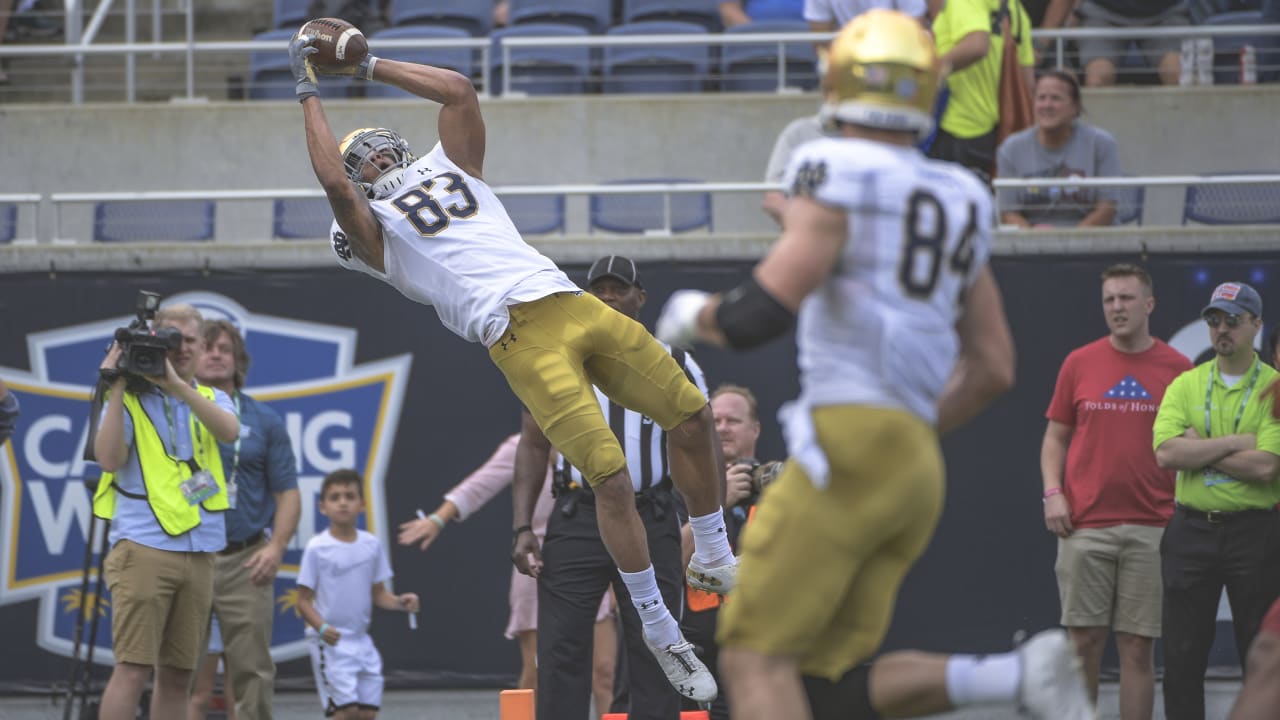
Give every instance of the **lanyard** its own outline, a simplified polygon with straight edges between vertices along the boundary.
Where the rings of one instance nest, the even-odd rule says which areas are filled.
[[[166,450],[166,454],[173,460],[180,462],[175,456],[179,451],[176,428],[175,413],[170,405],[171,399],[166,393],[160,392],[162,403],[169,432],[169,446]],[[202,442],[201,433],[201,423],[193,423],[195,435],[195,443],[192,448],[193,460],[197,450],[196,446]],[[239,439],[237,439],[237,453],[238,451]],[[237,418],[238,416],[238,404],[237,406]]]
[[[1248,385],[1245,390],[1244,395],[1239,405],[1231,433],[1238,431],[1244,410],[1251,397],[1260,374],[1261,362],[1255,359],[1255,365]],[[1214,377],[1218,369],[1216,363],[1211,368],[1206,393],[1205,406],[1205,438],[1212,437],[1211,426],[1212,390],[1214,383]]]
[[[233,458],[231,470],[228,476],[230,482],[235,482],[237,473],[240,454],[242,435],[238,430],[237,435],[233,448]],[[235,411],[235,415],[239,424],[241,417],[240,395],[237,391],[233,397],[233,403]]]

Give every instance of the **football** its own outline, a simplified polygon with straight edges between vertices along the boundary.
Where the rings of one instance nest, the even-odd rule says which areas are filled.
[[[320,18],[307,21],[299,31],[299,35],[309,35],[315,38],[313,45],[319,51],[310,57],[311,63],[319,68],[348,68],[359,64],[368,54],[368,44],[362,32],[352,24],[339,18]]]

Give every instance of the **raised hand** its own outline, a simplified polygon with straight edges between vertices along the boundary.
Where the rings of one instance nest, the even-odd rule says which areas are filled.
[[[291,39],[289,47],[290,67],[296,82],[295,92],[300,102],[309,97],[318,96],[318,88],[315,70],[308,58],[319,50],[311,45],[316,39],[308,35],[300,35]]]

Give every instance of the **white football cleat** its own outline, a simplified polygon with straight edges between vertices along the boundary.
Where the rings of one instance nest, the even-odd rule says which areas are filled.
[[[689,586],[697,590],[724,595],[730,592],[735,585],[738,566],[737,558],[733,557],[730,562],[724,564],[711,567],[703,565],[695,558],[691,559],[686,571],[686,580]]]
[[[646,644],[655,657],[671,684],[680,695],[700,703],[710,703],[718,696],[717,682],[705,665],[695,654],[694,645],[686,640],[682,633],[677,643],[662,648],[651,645],[646,637]]]
[[[1081,661],[1065,630],[1053,629],[1038,633],[1018,648],[1022,672],[1019,684],[1019,706],[1032,717],[1042,720],[1095,720],[1096,712],[1086,689]]]

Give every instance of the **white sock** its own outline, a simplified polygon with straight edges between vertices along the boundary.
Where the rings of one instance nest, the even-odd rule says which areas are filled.
[[[1019,654],[1013,652],[995,655],[953,655],[948,660],[946,668],[946,690],[951,703],[956,707],[975,705],[1006,704],[1016,701],[1022,669]]]
[[[693,558],[705,566],[715,566],[724,564],[732,560],[733,553],[728,541],[722,509],[718,507],[715,512],[701,516],[688,518],[694,540],[694,548]]]
[[[633,604],[643,622],[643,633],[650,643],[662,648],[681,641],[679,627],[665,604],[659,592],[653,567],[651,565],[644,570],[634,573],[627,573],[619,570],[619,574],[630,594]]]

